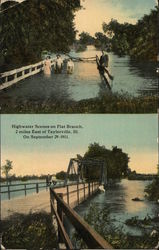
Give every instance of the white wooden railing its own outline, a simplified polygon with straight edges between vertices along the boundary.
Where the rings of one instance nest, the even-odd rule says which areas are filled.
[[[0,74],[0,90],[2,90],[11,86],[12,85],[17,83],[18,82],[36,74],[42,71],[43,71],[44,67],[44,61],[41,61],[41,62],[34,64],[26,66],[20,68],[5,72]],[[54,61],[55,60],[51,59],[51,65],[53,65]]]

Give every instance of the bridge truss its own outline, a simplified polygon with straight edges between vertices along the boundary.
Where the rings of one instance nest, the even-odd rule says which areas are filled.
[[[67,185],[68,181],[70,176],[76,176],[77,183],[78,182],[82,181],[83,182],[85,181],[85,177],[84,175],[88,169],[90,169],[92,166],[97,167],[98,165],[100,173],[99,182],[99,183],[104,185],[105,187],[107,184],[107,166],[105,160],[101,159],[89,158],[84,158],[79,155],[77,155],[77,158],[71,158],[69,163],[66,175],[65,181],[65,185]]]

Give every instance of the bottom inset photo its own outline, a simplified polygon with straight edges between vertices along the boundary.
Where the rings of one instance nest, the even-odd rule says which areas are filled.
[[[154,249],[159,247],[159,176],[158,153],[158,115],[152,115],[53,115],[39,115],[1,115],[1,223],[1,247],[5,249],[51,249]]]

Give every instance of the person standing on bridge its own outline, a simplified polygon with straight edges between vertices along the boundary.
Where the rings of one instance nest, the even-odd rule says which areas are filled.
[[[46,76],[50,76],[51,74],[51,63],[49,58],[48,56],[44,62],[44,73]]]
[[[63,61],[60,55],[57,55],[55,62],[55,73],[61,73],[62,72],[63,62]]]

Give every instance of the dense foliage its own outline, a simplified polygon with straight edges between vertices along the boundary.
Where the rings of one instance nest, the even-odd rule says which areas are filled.
[[[0,66],[4,68],[4,66],[10,65],[19,66],[23,64],[32,63],[40,60],[42,51],[47,50],[47,51],[58,52],[58,51],[67,52],[72,44],[75,38],[76,33],[73,21],[74,19],[74,12],[80,8],[80,0],[46,0],[27,0],[21,4],[13,7],[1,13],[0,34],[1,39],[0,46],[0,51],[2,51],[0,58]]]
[[[87,32],[83,32],[79,34],[79,42],[84,45],[92,45],[94,42],[94,38]]]
[[[97,32],[95,33],[95,37],[91,36],[88,32],[83,32],[79,34],[79,40],[75,42],[80,45],[84,47],[86,50],[86,46],[89,45],[93,45],[97,48],[106,49],[108,52],[110,49],[110,40],[106,35],[101,32]]]
[[[106,35],[101,32],[96,32],[95,35],[95,40],[94,44],[96,48],[99,48],[104,49],[108,51],[110,51],[110,45],[111,47],[110,40]]]
[[[150,184],[146,187],[145,191],[148,195],[148,198],[151,200],[157,201],[158,200],[159,202],[159,177],[157,178]]]
[[[143,59],[151,60],[155,61],[157,57],[158,51],[157,47],[158,35],[157,16],[158,18],[158,9],[156,6],[156,9],[151,10],[151,13],[138,20],[137,24],[133,25],[128,23],[121,24],[116,20],[112,19],[108,24],[104,23],[103,24],[103,30],[111,39],[111,41],[112,51],[120,55],[123,55],[128,54],[134,58],[136,59],[140,59],[145,60]]]
[[[3,92],[1,95],[1,113],[70,113],[68,114],[75,113],[155,113],[158,107],[158,103],[159,99],[157,96],[148,96],[132,97],[127,94],[123,95],[117,94],[107,94],[107,93],[100,98],[95,98],[78,101],[64,101],[52,100],[52,98],[45,100],[39,100],[38,102],[35,100],[31,100],[13,99],[6,102],[6,97],[3,98]]]
[[[115,249],[154,249],[158,242],[158,235],[150,236],[150,233],[143,229],[141,235],[132,235],[129,233],[127,233],[123,230],[122,226],[117,226],[114,224],[115,220],[115,218],[111,219],[110,216],[110,212],[106,206],[101,209],[92,203],[87,213],[85,214],[84,218],[87,222],[90,225]],[[76,232],[73,237],[74,242],[76,249],[85,249],[86,247],[85,243],[80,239]],[[150,225],[151,221],[149,221],[148,225]],[[145,220],[143,220],[144,224]]]
[[[90,158],[100,159],[105,160],[107,169],[107,172],[108,178],[120,178],[127,175],[129,158],[127,154],[122,151],[123,150],[117,147],[112,147],[112,150],[108,149],[104,146],[101,146],[97,143],[93,143],[95,144],[90,144],[87,151],[84,156],[85,159]],[[99,179],[101,175],[101,168],[98,166],[88,166],[90,167],[86,168],[85,175],[86,178],[91,180],[94,179]]]
[[[8,249],[9,248],[20,249],[31,249],[35,250],[44,249],[52,250],[50,249],[56,248],[57,241],[55,231],[52,224],[52,220],[50,214],[48,214],[44,212],[39,212],[41,213],[35,213],[26,215],[20,214],[15,214],[1,222],[1,229],[3,233],[3,245]]]
[[[56,178],[61,180],[65,180],[66,176],[66,172],[62,171],[61,171],[57,173],[56,174]]]

